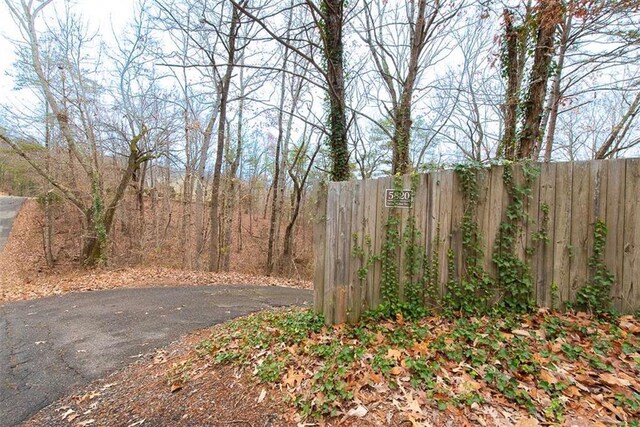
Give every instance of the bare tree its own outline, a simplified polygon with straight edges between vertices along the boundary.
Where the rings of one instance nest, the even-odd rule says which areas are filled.
[[[67,200],[77,207],[83,215],[85,229],[82,257],[87,265],[99,264],[106,259],[107,243],[118,204],[123,197],[136,169],[153,156],[152,152],[143,149],[140,145],[148,130],[145,124],[137,128],[132,136],[124,142],[125,154],[124,169],[120,174],[115,187],[108,192],[112,195],[107,198],[106,183],[101,172],[101,143],[96,121],[98,102],[94,84],[89,78],[82,62],[85,58],[80,55],[67,57],[60,65],[60,70],[68,81],[69,86],[57,91],[45,70],[45,60],[40,48],[40,33],[37,28],[38,19],[47,6],[51,4],[52,0],[41,2],[37,6],[30,2],[5,0],[7,5],[24,38],[25,47],[29,53],[29,63],[46,103],[54,118],[62,138],[73,158],[80,166],[86,177],[88,188],[84,193],[79,192],[77,186],[71,186],[49,173],[47,169],[17,144],[13,137],[4,132],[0,133],[0,139],[12,147],[21,156]],[[88,41],[80,25],[75,21],[68,19],[75,27],[64,35],[68,41],[73,42],[77,53],[82,51],[83,44]],[[63,33],[70,28],[62,27]]]
[[[351,175],[349,161],[347,110],[346,101],[343,30],[347,13],[345,0],[321,0],[318,5],[312,0],[304,0],[274,11],[264,6],[254,6],[250,7],[246,4],[241,4],[235,0],[230,0],[242,13],[255,22],[274,40],[296,54],[296,60],[307,62],[321,79],[320,84],[317,80],[314,84],[325,89],[329,100],[328,127],[331,167],[330,175],[332,180],[337,181],[348,180]],[[271,21],[275,21],[284,13],[293,13],[293,9],[300,10],[301,15],[310,19],[296,29],[293,37],[288,37],[286,27],[281,31],[274,29]],[[318,51],[323,55],[324,64],[318,62],[314,57]],[[315,42],[319,37],[321,44]]]
[[[307,135],[307,128],[304,129],[300,146],[294,150],[295,155],[287,172],[293,183],[293,191],[291,195],[291,213],[290,218],[285,230],[282,257],[280,264],[280,269],[282,273],[288,266],[292,266],[295,270],[294,251],[294,228],[299,216],[306,185],[316,157],[321,147],[320,141],[311,152],[310,147],[311,134]]]
[[[392,173],[407,173],[412,165],[409,157],[412,122],[412,111],[415,92],[426,69],[443,59],[442,53],[448,49],[445,34],[445,28],[451,25],[453,20],[464,6],[464,2],[457,2],[454,8],[444,2],[420,0],[412,2],[394,3],[381,0],[363,3],[363,26],[365,31],[359,33],[368,47],[376,69],[384,85],[389,103],[385,108],[393,124],[393,132],[391,143],[393,155],[392,162]]]
[[[638,92],[630,103],[628,108],[617,123],[613,127],[610,134],[598,149],[595,154],[595,159],[602,159],[611,158],[621,151],[635,146],[640,144],[640,136],[636,135],[634,139],[625,143],[625,139],[630,133],[635,118],[640,112],[640,92]]]
[[[564,16],[559,28],[558,49],[552,74],[553,78],[543,122],[546,132],[544,144],[544,160],[551,161],[559,115],[575,107],[576,103],[571,101],[579,99],[583,102],[591,102],[588,97],[595,92],[625,91],[630,87],[632,92],[637,78],[624,71],[624,68],[635,63],[638,50],[637,39],[632,36],[637,26],[640,5],[633,1],[586,1],[571,0],[564,2]]]

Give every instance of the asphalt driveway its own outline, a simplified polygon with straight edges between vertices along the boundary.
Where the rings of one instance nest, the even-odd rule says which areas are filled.
[[[309,304],[312,299],[312,291],[292,288],[243,285],[239,286],[227,286],[133,289],[123,289],[74,294],[6,304],[0,307],[0,426],[7,427],[16,425],[28,418],[40,409],[81,386],[129,364],[142,355],[168,344],[186,333],[253,312],[272,307]]]
[[[0,196],[0,251],[2,250],[9,236],[13,221],[17,215],[25,199],[21,197],[4,196]]]

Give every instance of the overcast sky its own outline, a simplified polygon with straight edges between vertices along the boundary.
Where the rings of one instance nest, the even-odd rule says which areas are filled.
[[[88,21],[90,29],[99,30],[107,42],[110,37],[112,24],[116,30],[120,28],[130,20],[134,11],[135,0],[76,0],[70,2],[75,11],[83,16]],[[5,0],[0,0],[0,94],[2,98],[9,96],[18,96],[12,90],[13,84],[10,78],[6,76],[14,61],[13,48],[10,40],[20,37],[15,24],[10,16]],[[62,11],[64,0],[56,0],[46,8],[52,11],[55,6]]]

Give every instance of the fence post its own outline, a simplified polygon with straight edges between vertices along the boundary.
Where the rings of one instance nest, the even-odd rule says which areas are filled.
[[[326,182],[321,182],[316,189],[315,193],[316,197],[316,201],[313,232],[313,242],[315,267],[314,276],[314,311],[319,314],[323,312],[324,300],[325,264],[326,219],[327,207],[327,186]]]

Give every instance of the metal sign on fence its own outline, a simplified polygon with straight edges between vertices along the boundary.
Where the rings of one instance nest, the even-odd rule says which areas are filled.
[[[385,207],[392,208],[411,208],[413,203],[414,191],[409,189],[385,189]]]

